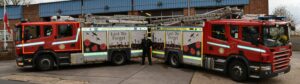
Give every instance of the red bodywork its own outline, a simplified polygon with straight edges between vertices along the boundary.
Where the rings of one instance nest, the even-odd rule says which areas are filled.
[[[18,55],[22,54],[23,55],[31,55],[35,53],[41,48],[43,48],[43,50],[51,50],[55,52],[80,52],[81,50],[81,34],[78,29],[80,29],[80,23],[76,22],[32,22],[28,23],[22,23],[20,24],[22,28],[22,39],[24,39],[24,34],[26,25],[27,26],[39,26],[40,28],[40,35],[39,37],[35,39],[31,39],[26,41],[22,40],[20,41],[16,41],[17,48],[16,49]],[[66,37],[58,38],[58,25],[71,25],[72,27],[72,36]],[[44,26],[52,26],[52,31],[50,36],[45,36],[44,33]],[[59,43],[60,42],[62,42],[65,41],[74,41],[72,42]],[[59,42],[57,43],[59,44],[53,44],[55,42]]]
[[[242,34],[243,26],[258,26],[259,32],[261,35],[262,33],[262,27],[265,25],[275,25],[275,23],[280,25],[281,24],[287,24],[284,22],[267,21],[253,20],[217,20],[213,21],[209,21],[205,23],[204,31],[204,54],[209,55],[218,56],[216,57],[226,58],[230,56],[239,55],[241,55],[241,51],[243,53],[242,54],[247,60],[251,62],[266,63],[272,64],[272,71],[274,72],[289,68],[288,67],[292,51],[291,50],[291,45],[286,46],[274,47],[267,47],[263,45],[259,44],[260,45],[253,45],[252,43],[248,42],[242,40]],[[217,39],[212,37],[212,29],[211,29],[213,24],[220,24],[225,25],[225,36],[228,37],[226,41]],[[239,26],[238,31],[239,34],[237,39],[231,36],[229,30],[230,32],[230,26],[233,25]],[[265,53],[259,52],[238,48],[238,44],[239,45],[245,46],[253,48],[261,49],[266,51]],[[229,48],[223,48],[219,46],[213,46],[208,44],[208,42],[212,42],[220,44],[228,45],[231,47]],[[276,56],[280,56],[281,55],[287,55],[287,57],[281,59],[277,59]]]

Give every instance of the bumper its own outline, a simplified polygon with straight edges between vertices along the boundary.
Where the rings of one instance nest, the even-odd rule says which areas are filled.
[[[255,70],[254,68],[250,68],[250,72],[249,77],[252,78],[270,78],[285,74],[289,72],[290,72],[291,67],[289,64],[288,68],[284,69],[280,71],[274,72],[271,71],[273,70],[264,70],[266,71],[258,70],[257,69]]]
[[[33,63],[31,58],[28,58],[18,57],[17,56],[16,61],[17,66],[22,67],[28,66],[32,66]]]

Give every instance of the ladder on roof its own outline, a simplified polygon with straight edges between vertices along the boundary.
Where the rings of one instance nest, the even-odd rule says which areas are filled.
[[[85,18],[75,18],[74,17],[75,21],[80,22],[85,24],[89,24],[101,26],[110,25],[123,25],[121,26],[128,25],[148,25],[146,26],[153,25],[161,25],[168,26],[184,22],[185,23],[191,23],[195,22],[200,23],[203,21],[208,20],[212,20],[230,17],[231,17],[231,19],[233,14],[238,15],[242,15],[243,11],[239,9],[236,7],[225,7],[219,9],[207,12],[203,14],[199,14],[194,16],[163,16],[159,17],[155,16],[151,17],[142,16],[128,15],[124,15],[106,16],[102,16],[86,15]]]
[[[195,22],[199,23],[206,20],[214,20],[224,18],[229,18],[227,17],[234,18],[241,18],[239,17],[232,17],[233,14],[234,16],[234,14],[238,16],[241,16],[243,14],[243,10],[241,10],[236,7],[230,8],[232,7],[224,7],[226,8],[222,8],[208,12],[207,12],[203,14],[198,14],[194,16],[181,16],[177,17],[165,18],[161,19],[153,20],[149,23],[154,24],[158,24],[166,26],[168,26],[180,23],[191,23]]]

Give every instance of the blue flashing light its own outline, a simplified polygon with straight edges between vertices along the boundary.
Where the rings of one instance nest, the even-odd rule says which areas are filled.
[[[280,16],[270,15],[272,16],[268,16],[258,17],[259,20],[282,20],[286,19],[286,17]]]

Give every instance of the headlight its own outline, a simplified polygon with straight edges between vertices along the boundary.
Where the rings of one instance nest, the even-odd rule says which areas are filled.
[[[23,60],[23,58],[21,57],[19,57],[16,59],[18,62]]]
[[[259,68],[263,71],[267,71],[272,69],[271,66],[262,66]]]

